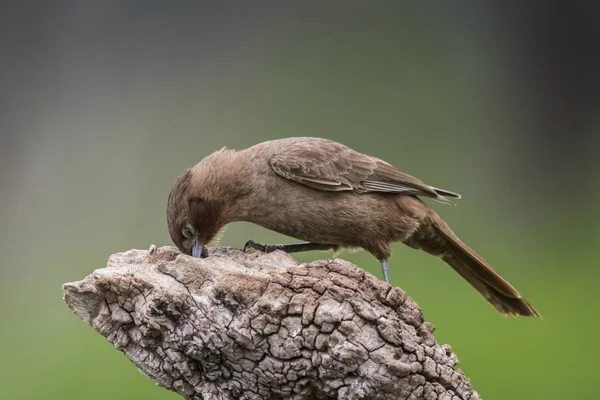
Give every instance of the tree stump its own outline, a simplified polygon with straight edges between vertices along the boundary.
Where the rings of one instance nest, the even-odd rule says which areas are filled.
[[[394,288],[354,265],[342,260],[323,260],[302,264],[283,252],[264,253],[243,251],[225,247],[211,248],[209,258],[195,259],[180,253],[175,247],[161,247],[157,251],[133,250],[112,255],[106,268],[98,269],[80,281],[63,285],[64,299],[72,310],[101,334],[156,383],[189,399],[389,399],[472,400],[479,399],[470,382],[456,366],[458,361],[449,346],[436,344],[431,323],[424,322],[420,307],[399,288]]]

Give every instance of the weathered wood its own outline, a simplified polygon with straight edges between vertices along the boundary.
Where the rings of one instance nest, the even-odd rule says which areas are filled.
[[[183,255],[173,247],[162,247],[155,251],[133,250],[111,256],[107,267],[97,270],[79,282],[64,284],[64,298],[71,309],[110,341],[154,381],[188,399],[385,399],[472,400],[479,399],[470,382],[456,366],[457,359],[448,346],[435,343],[432,324],[424,322],[420,308],[401,289],[392,287],[352,264],[341,260],[322,260],[302,265],[282,251],[266,254],[222,247],[212,248],[208,258],[196,259]]]

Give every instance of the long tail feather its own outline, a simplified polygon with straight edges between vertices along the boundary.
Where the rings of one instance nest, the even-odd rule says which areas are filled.
[[[411,247],[418,248],[440,257],[469,283],[502,314],[541,317],[531,304],[527,302],[513,286],[503,278],[479,255],[457,237],[443,220],[432,210],[427,208],[428,217],[423,223],[417,232],[405,243]]]
[[[438,216],[439,221],[434,222],[434,228],[445,240],[446,254],[441,258],[476,289],[499,311],[504,314],[541,317],[539,313],[529,304],[511,284],[503,278],[480,256],[472,249],[459,239]]]

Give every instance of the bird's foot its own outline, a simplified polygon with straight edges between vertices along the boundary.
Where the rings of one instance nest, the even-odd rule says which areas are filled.
[[[201,257],[199,258],[207,258],[209,255],[209,251],[207,247],[203,245],[201,253]]]
[[[257,243],[249,239],[244,246],[244,252],[250,248],[264,252],[269,253],[274,251],[279,250],[283,251],[287,253],[294,253],[307,251],[322,250],[334,250],[338,248],[337,245],[314,243],[307,243],[285,244],[263,244]]]
[[[265,244],[257,243],[252,240],[249,240],[245,243],[243,251],[245,252],[249,249],[254,249],[262,252],[269,253],[275,251],[275,250],[284,249],[284,245],[270,244]]]

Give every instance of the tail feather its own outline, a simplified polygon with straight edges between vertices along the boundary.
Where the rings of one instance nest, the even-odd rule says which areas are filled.
[[[493,286],[489,285],[467,266],[456,258],[452,256],[445,256],[441,258],[477,290],[502,314],[540,317],[540,315],[527,301],[520,297],[513,297],[507,296]]]
[[[435,238],[429,237],[428,246],[420,246],[429,252],[433,250],[449,265],[467,281],[502,314],[541,317],[531,304],[527,302],[513,286],[503,278],[480,256],[458,238],[441,218],[431,211],[430,215],[433,223],[433,232],[431,232]],[[432,248],[431,242],[436,243]]]

